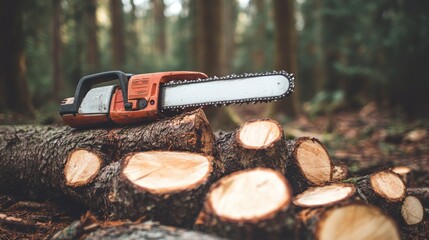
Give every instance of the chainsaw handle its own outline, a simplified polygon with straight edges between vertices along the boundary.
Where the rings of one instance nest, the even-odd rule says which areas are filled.
[[[67,114],[73,114],[77,113],[80,105],[83,99],[88,92],[92,87],[94,85],[113,80],[118,79],[119,81],[122,92],[125,110],[131,109],[131,103],[128,102],[128,80],[130,76],[121,71],[106,71],[108,72],[103,72],[89,75],[85,76],[80,79],[75,92],[74,99],[72,104],[61,105],[60,115]]]

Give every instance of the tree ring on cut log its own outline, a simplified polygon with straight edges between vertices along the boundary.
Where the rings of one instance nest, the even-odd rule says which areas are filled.
[[[294,196],[293,203],[296,205],[302,207],[313,207],[326,206],[334,204],[343,200],[348,199],[354,195],[356,191],[356,187],[353,184],[338,183],[324,186],[312,187],[303,192],[295,197]]]
[[[207,181],[207,179],[210,175],[212,170],[212,161],[211,157],[206,156],[199,154],[187,152],[163,151],[147,151],[133,154],[127,157],[125,161],[122,173],[133,184],[150,192],[160,194],[175,191],[179,191],[193,188]]]
[[[386,170],[388,171],[381,171],[374,174],[370,176],[370,182],[372,187],[377,194],[388,200],[392,202],[396,202],[400,201],[404,198],[406,191],[406,187],[401,177],[393,172]]]
[[[244,124],[238,131],[237,138],[237,142],[242,146],[247,149],[263,149],[272,146],[276,142],[280,140],[283,135],[283,131],[280,125],[276,122],[272,120],[267,119],[265,120],[259,120],[249,121]]]
[[[289,206],[292,194],[289,186],[285,178],[278,172],[270,169],[262,168],[257,168],[250,170],[245,170],[236,172],[223,178],[214,185],[209,193],[208,204],[214,214],[222,218],[232,221],[244,221],[249,220],[254,221],[267,218],[284,208]]]
[[[395,224],[394,221],[385,215],[377,208],[369,205],[357,204],[353,204],[331,209],[327,211],[320,222],[316,226],[317,231],[316,235],[316,239],[322,240],[331,239],[369,240],[387,239],[392,240],[400,239],[400,237]]]
[[[92,181],[99,172],[101,167],[102,162],[101,157],[97,154],[93,152],[83,149],[79,149],[72,151],[69,155],[64,169],[64,173],[66,181],[66,185],[74,187],[83,186],[87,184]]]
[[[401,208],[401,213],[404,220],[408,225],[412,225],[420,223],[423,219],[424,215],[424,209],[419,199],[413,196],[407,196],[404,201]]]
[[[332,163],[328,153],[324,146],[320,142],[315,139],[309,138],[303,138],[298,141],[295,152],[295,156],[300,167],[303,173],[308,180],[316,185],[322,185],[327,182],[331,181],[333,169]]]

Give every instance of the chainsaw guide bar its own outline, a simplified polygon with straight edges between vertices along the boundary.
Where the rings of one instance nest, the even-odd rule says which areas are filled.
[[[286,71],[277,71],[253,74],[249,73],[237,75],[234,74],[222,77],[208,77],[205,73],[189,71],[179,71],[133,74],[126,74],[121,71],[108,71],[85,76],[79,80],[73,97],[66,98],[62,101],[59,112],[64,122],[74,128],[89,127],[97,127],[110,124],[117,125],[127,125],[156,120],[162,118],[199,107],[210,106],[226,106],[232,104],[254,103],[276,101],[293,93],[294,87],[294,76]],[[111,81],[116,81],[120,84],[105,85]]]
[[[194,80],[188,80],[172,81],[161,85],[161,98],[160,109],[161,111],[170,110],[182,110],[187,108],[191,108],[207,106],[215,106],[219,107],[234,104],[269,102],[279,100],[293,93],[294,89],[294,75],[286,72],[287,71],[271,71],[273,72],[257,73],[247,73],[238,75],[234,74],[221,77],[212,77]],[[178,91],[187,91],[182,89],[174,91],[176,87],[190,86],[191,85],[195,85],[193,93],[189,88],[189,94],[188,101],[194,101],[193,103],[183,104],[173,104],[170,102],[178,101],[177,99]],[[281,92],[275,95],[257,96],[258,92],[262,92],[261,88],[272,89],[270,90],[279,89],[276,86],[267,84],[268,81],[275,81],[273,82],[286,88]],[[227,93],[222,96],[222,92],[225,92],[226,89],[222,88],[222,83],[226,86],[231,85],[236,81],[241,81],[244,85],[234,84],[240,88],[238,89],[230,89],[234,92],[234,96]],[[253,92],[246,97],[237,98],[238,91],[246,93],[253,89]],[[208,93],[210,92],[216,95],[217,98],[224,97],[225,99],[214,101]],[[195,99],[199,94],[201,98],[210,98],[206,101],[198,102]],[[207,91],[195,91],[195,89],[203,88],[204,84]],[[277,76],[279,77],[276,82],[273,78]],[[172,98],[174,99],[169,101],[166,100]],[[254,81],[249,81],[250,79],[254,79]]]

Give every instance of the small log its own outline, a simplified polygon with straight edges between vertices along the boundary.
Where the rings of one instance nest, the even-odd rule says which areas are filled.
[[[400,211],[401,219],[403,219],[404,223],[408,225],[413,225],[421,223],[423,220],[425,211],[422,204],[419,199],[413,196],[407,196],[402,203]]]
[[[332,180],[333,170],[333,164],[325,147],[320,141],[314,138],[302,137],[287,142],[286,147],[288,151],[288,158],[286,166],[286,176],[293,188],[295,194],[300,193],[311,186],[320,186],[324,185]]]
[[[291,230],[294,220],[293,220],[291,204],[292,193],[287,181],[279,172],[265,168],[257,168],[239,171],[222,178],[211,187],[206,199],[203,209],[196,222],[195,227],[197,229],[234,239],[276,239],[287,233],[291,234]]]
[[[349,204],[322,208],[310,209],[302,211],[298,216],[299,224],[297,232],[299,233],[298,239],[316,239],[320,240],[335,239],[351,239],[356,240],[379,239],[400,240],[399,232],[395,223],[392,219],[375,206],[367,205],[360,203],[347,203]]]
[[[235,131],[221,136],[216,141],[216,147],[218,151],[218,159],[221,161],[224,168],[223,174],[227,175],[233,172],[250,168],[261,167],[265,167],[277,170],[283,173],[286,162],[286,153],[284,147],[285,141],[282,127],[275,121],[268,119],[264,119],[260,120],[252,120],[245,123]]]
[[[404,182],[401,177],[397,174],[389,170],[384,170],[362,177],[357,181],[358,193],[361,198],[366,202],[376,205],[382,208],[389,208],[392,204],[394,205],[403,201],[406,195],[406,187]]]
[[[299,207],[303,208],[307,208],[324,207],[336,204],[352,199],[354,196],[356,191],[356,187],[352,184],[340,183],[335,183],[328,185],[315,187],[311,187],[299,194],[293,198],[293,204]]]

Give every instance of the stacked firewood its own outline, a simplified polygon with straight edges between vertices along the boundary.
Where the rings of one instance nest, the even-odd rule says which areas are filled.
[[[119,128],[82,129],[78,130],[65,127],[44,127],[6,126],[0,127],[0,192],[29,197],[41,197],[52,196],[71,199],[85,205],[97,218],[106,221],[115,221],[116,224],[99,224],[95,227],[83,228],[84,224],[93,226],[95,221],[88,224],[88,216],[58,234],[55,238],[105,238],[109,236],[124,237],[158,235],[165,238],[208,239],[226,238],[235,239],[400,239],[401,230],[423,224],[425,210],[419,196],[408,193],[403,175],[388,169],[378,171],[366,176],[350,176],[346,165],[339,163],[334,164],[325,146],[316,138],[302,137],[291,140],[285,138],[281,125],[270,119],[253,120],[244,124],[233,132],[214,135],[202,110],[142,125]],[[71,231],[72,226],[81,226],[81,231]],[[79,232],[79,234],[66,237],[69,232]],[[188,228],[181,230],[174,227]]]

